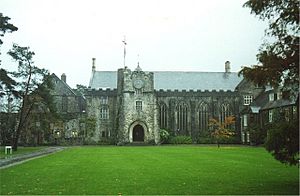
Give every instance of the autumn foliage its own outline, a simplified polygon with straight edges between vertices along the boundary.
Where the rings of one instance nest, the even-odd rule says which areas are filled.
[[[211,135],[216,141],[219,148],[220,146],[220,140],[226,138],[224,139],[232,137],[235,133],[230,129],[230,125],[234,124],[235,122],[235,117],[231,116],[225,118],[224,122],[221,122],[213,118],[209,120],[209,126],[211,127],[212,133],[211,131]]]

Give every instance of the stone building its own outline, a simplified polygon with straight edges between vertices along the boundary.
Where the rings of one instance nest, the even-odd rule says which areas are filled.
[[[236,88],[243,79],[236,73],[230,72],[230,63],[226,61],[225,68],[225,72],[183,72],[161,71],[151,72],[143,71],[139,65],[134,71],[126,67],[116,71],[97,71],[93,62],[92,73],[88,88],[84,96],[87,104],[86,111],[86,115],[96,119],[96,126],[93,140],[97,141],[106,138],[113,138],[118,142],[125,143],[140,142],[151,143],[153,142],[158,143],[160,139],[159,134],[159,129],[166,129],[170,131],[172,135],[181,135],[190,136],[195,143],[203,133],[208,130],[209,118],[215,118],[222,122],[229,116],[233,116],[237,119],[234,128],[239,134],[240,126],[240,112],[243,102],[241,94]]]
[[[85,111],[86,103],[84,95],[77,89],[72,89],[67,83],[65,74],[61,74],[61,79],[54,74],[52,74],[52,82],[54,87],[51,92],[54,101],[56,105],[56,109],[59,114],[61,118],[57,121],[50,124],[50,128],[53,134],[54,138],[60,140],[60,138],[67,140],[69,140],[75,137],[77,138],[81,130],[80,123],[80,119],[85,116]]]
[[[213,118],[223,123],[226,117],[235,116],[235,124],[231,127],[236,133],[237,142],[250,144],[251,140],[249,123],[259,125],[255,127],[263,128],[266,122],[272,122],[276,111],[283,111],[295,119],[297,105],[295,101],[291,102],[281,98],[281,94],[267,87],[260,87],[244,79],[236,73],[230,71],[230,62],[225,62],[225,72],[195,72],[161,71],[150,72],[142,70],[139,65],[133,70],[126,67],[113,71],[96,71],[95,60],[93,58],[92,72],[88,87],[80,89],[71,89],[66,82],[66,75],[64,74],[59,78],[53,73],[54,88],[52,92],[59,112],[63,117],[63,121],[52,123],[51,128],[55,137],[73,141],[77,139],[88,144],[93,144],[106,142],[113,143],[160,143],[159,129],[168,130],[172,136],[190,136],[195,143],[208,136],[209,124],[209,119]]]

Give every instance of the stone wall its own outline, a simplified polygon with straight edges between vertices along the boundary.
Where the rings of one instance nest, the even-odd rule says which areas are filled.
[[[166,129],[170,130],[174,135],[184,135],[191,136],[194,140],[199,137],[201,131],[199,125],[199,110],[200,104],[205,103],[208,107],[208,114],[209,118],[214,118],[220,121],[221,115],[221,108],[223,104],[229,105],[230,114],[236,117],[236,124],[235,128],[238,132],[239,128],[239,115],[240,97],[238,92],[228,91],[173,91],[166,91],[160,90],[155,92],[157,99],[158,107],[164,103],[167,107],[167,117],[168,121]],[[185,104],[187,107],[187,129],[183,132],[177,130],[177,118],[178,106],[181,104]]]
[[[93,117],[96,121],[96,125],[92,139],[92,140],[96,142],[101,141],[105,141],[108,139],[114,139],[116,136],[116,123],[117,103],[116,105],[117,98],[117,94],[115,89],[112,90],[108,89],[101,89],[97,90],[93,89],[88,89],[85,96],[86,98],[87,109],[86,112],[88,117]],[[100,113],[102,108],[108,109],[107,110],[107,117],[103,118]],[[107,101],[103,101],[106,100],[107,98]]]
[[[159,137],[157,120],[156,99],[154,93],[153,77],[153,73],[149,72],[144,72],[140,70],[133,71],[126,69],[119,69],[118,72],[118,120],[118,134],[117,138],[118,142],[130,143],[134,141],[133,135],[135,125],[141,125],[144,130],[144,142],[148,142],[155,141],[157,144],[159,141]],[[141,109],[138,109],[137,103],[140,102],[141,104]]]

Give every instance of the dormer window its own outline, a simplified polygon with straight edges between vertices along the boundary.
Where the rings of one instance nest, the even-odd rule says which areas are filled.
[[[250,104],[253,100],[253,96],[251,95],[245,95],[244,98],[244,105],[250,105]]]

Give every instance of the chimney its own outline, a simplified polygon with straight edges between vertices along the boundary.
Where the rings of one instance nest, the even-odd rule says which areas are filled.
[[[92,58],[92,70],[93,72],[96,71],[96,67],[95,64],[96,58]]]
[[[66,83],[66,74],[64,72],[61,76],[61,80]]]
[[[226,61],[225,64],[225,73],[230,73],[230,61]]]

